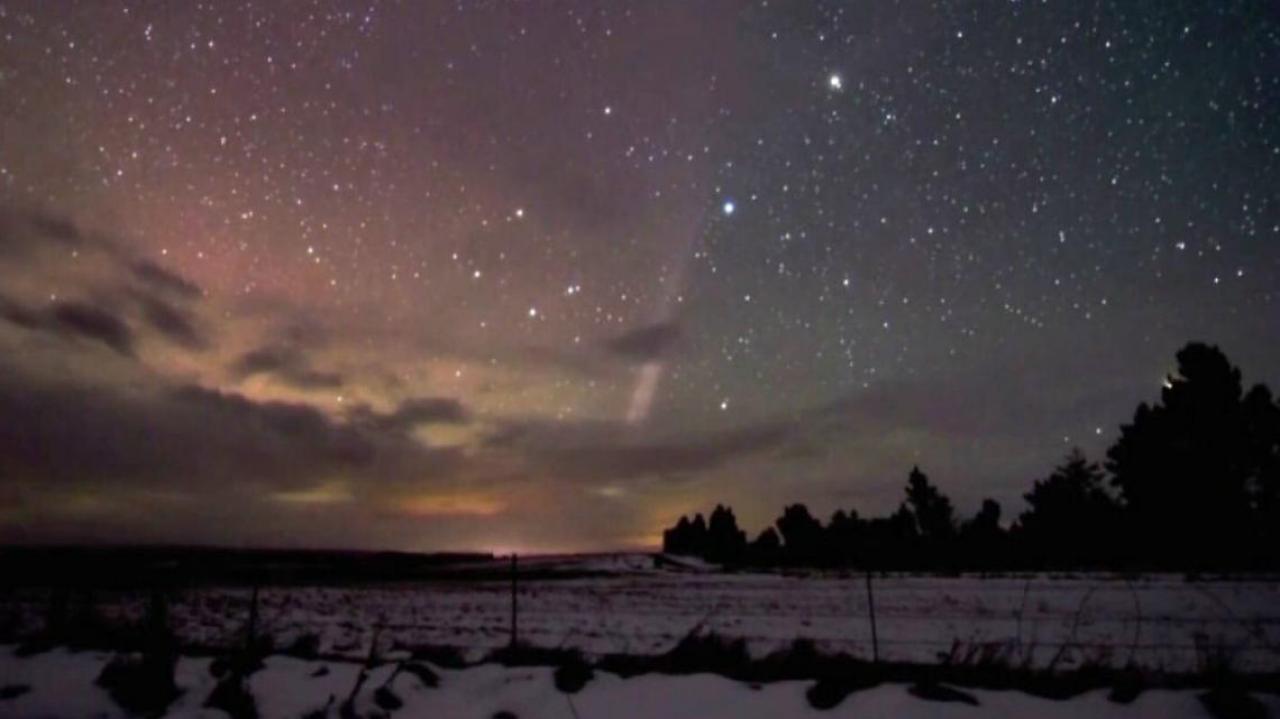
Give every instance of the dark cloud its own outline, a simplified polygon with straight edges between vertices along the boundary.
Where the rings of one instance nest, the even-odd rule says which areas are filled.
[[[123,356],[132,358],[136,356],[137,335],[126,319],[103,303],[95,304],[79,301],[60,301],[38,310],[27,307],[16,301],[0,295],[0,317],[21,328],[55,335],[99,342]],[[192,320],[187,313],[158,298],[144,294],[137,297],[144,323],[166,339],[187,349],[198,350],[207,346],[207,341],[195,327]]]
[[[130,267],[132,274],[145,285],[155,290],[174,294],[182,298],[192,299],[201,296],[201,290],[199,286],[178,274],[160,266],[147,259],[134,261]]]
[[[82,244],[83,236],[77,226],[68,219],[53,216],[33,213],[28,216],[28,220],[40,233],[49,238],[60,241],[69,245],[75,245]]]
[[[385,484],[434,477],[458,461],[448,450],[433,450],[401,433],[387,430],[397,424],[387,423],[376,433],[359,424],[339,421],[306,404],[255,401],[240,395],[189,385],[161,387],[142,392],[84,383],[41,381],[7,367],[0,382],[0,476],[89,487],[114,492],[150,487],[197,493],[226,484],[272,491],[310,486],[332,476],[361,477]]]
[[[120,275],[120,284],[126,284],[126,275],[137,281],[145,291],[165,293],[184,299],[196,299],[204,294],[199,286],[179,273],[139,256],[119,239],[103,233],[83,230],[72,218],[39,210],[0,207],[0,251],[25,252],[32,249],[58,245],[79,250],[101,252]]]
[[[38,329],[42,324],[42,318],[38,313],[7,297],[0,295],[0,316],[14,325],[27,329]]]
[[[43,244],[51,243],[64,246],[75,247],[85,244],[86,237],[74,222],[64,217],[39,211],[0,207],[0,252],[9,253],[21,253]]]
[[[335,423],[315,408],[306,405],[280,402],[257,402],[237,394],[210,390],[196,386],[182,386],[169,391],[165,399],[177,413],[206,419],[209,427],[236,437],[236,443],[254,449],[242,452],[242,456],[266,455],[262,440],[248,441],[252,437],[263,437],[283,448],[294,448],[287,453],[308,452],[318,458],[342,464],[363,464],[371,461],[374,449],[370,441],[352,429]],[[227,438],[219,438],[214,442],[225,442]]]
[[[208,341],[196,328],[194,322],[188,313],[157,297],[144,295],[140,299],[144,319],[150,327],[156,330],[169,340],[190,350],[199,350],[208,347]]]
[[[191,350],[205,348],[209,342],[199,332],[188,308],[176,305],[201,297],[201,289],[180,275],[134,255],[120,243],[106,235],[82,231],[71,219],[39,211],[0,208],[0,249],[18,253],[18,262],[11,267],[25,275],[61,277],[68,271],[75,286],[85,287],[86,297],[69,298],[41,308],[32,308],[13,298],[0,298],[0,316],[19,327],[101,342],[121,355],[134,357],[140,329],[150,328],[167,340]],[[73,247],[80,262],[65,267],[51,255],[41,255],[36,250],[53,246]],[[75,273],[77,267],[106,269],[106,279],[95,276],[87,281]]]
[[[612,353],[634,361],[648,361],[666,356],[678,343],[682,334],[680,326],[672,321],[644,326],[607,340],[603,345]]]
[[[320,389],[341,387],[345,381],[339,373],[319,371],[313,368],[308,358],[300,351],[292,347],[268,346],[250,351],[240,356],[229,369],[234,377],[241,380],[260,374],[272,375],[285,383],[300,389]]]
[[[53,305],[48,314],[45,326],[56,331],[100,342],[126,357],[134,357],[135,338],[131,329],[123,320],[103,308],[80,302],[58,302]]]
[[[453,398],[422,397],[405,400],[390,414],[379,414],[366,407],[357,408],[350,415],[352,422],[373,428],[398,432],[405,432],[422,425],[437,424],[462,424],[468,421],[469,415],[462,403]]]
[[[134,358],[137,341],[136,333],[124,318],[101,304],[93,305],[79,301],[58,302],[39,310],[29,308],[14,300],[0,296],[0,317],[23,329],[100,342],[123,356]],[[158,298],[143,295],[137,298],[144,323],[171,342],[192,350],[204,349],[208,343],[196,328],[187,313]]]

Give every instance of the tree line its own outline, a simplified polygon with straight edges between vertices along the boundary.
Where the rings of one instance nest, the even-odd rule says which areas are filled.
[[[1048,475],[1035,480],[1024,497],[1027,508],[1006,527],[999,502],[986,498],[975,516],[961,520],[948,497],[916,466],[909,472],[901,505],[889,517],[863,517],[854,510],[836,510],[825,524],[801,504],[788,505],[774,524],[749,541],[730,508],[719,504],[708,516],[683,517],[663,534],[663,551],[731,565],[782,566],[845,566],[872,569],[908,569],[940,571],[1026,569],[1146,569],[1211,570],[1280,568],[1280,406],[1264,384],[1244,390],[1240,372],[1217,347],[1191,342],[1177,353],[1177,372],[1166,379],[1158,404],[1141,403],[1100,464],[1075,448]]]

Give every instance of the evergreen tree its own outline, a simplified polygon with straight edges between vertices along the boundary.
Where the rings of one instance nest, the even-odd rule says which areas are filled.
[[[1218,348],[1192,342],[1177,353],[1177,373],[1167,379],[1158,405],[1140,405],[1131,424],[1122,426],[1119,440],[1108,450],[1108,466],[1127,506],[1126,526],[1144,563],[1162,565],[1222,566],[1240,561],[1252,551],[1248,542],[1256,532],[1250,488],[1259,485],[1268,459],[1260,447],[1266,438],[1251,437],[1250,417],[1243,400],[1241,374]]]
[[[827,526],[825,548],[827,562],[833,564],[857,564],[860,559],[860,546],[863,523],[854,509],[846,513],[842,510],[836,510]]]
[[[1034,482],[1032,490],[1023,496],[1031,508],[1019,518],[1019,535],[1024,556],[1035,566],[1095,566],[1117,557],[1122,551],[1114,534],[1120,508],[1105,488],[1105,474],[1097,463],[1089,461],[1082,451],[1076,447],[1047,478]]]
[[[867,521],[862,531],[863,539],[860,563],[864,568],[875,569],[903,569],[916,567],[919,563],[919,545],[920,541],[915,518],[904,504],[892,516],[875,518]]]
[[[663,552],[672,554],[689,555],[693,553],[690,537],[691,526],[688,518],[682,515],[675,526],[663,532]]]
[[[1266,386],[1256,385],[1244,398],[1244,409],[1250,453],[1256,458],[1256,472],[1249,485],[1250,501],[1255,517],[1253,542],[1255,559],[1273,567],[1280,563],[1280,403],[1273,401],[1270,390]]]
[[[943,567],[951,565],[956,548],[954,542],[956,531],[953,507],[949,499],[930,483],[927,476],[917,467],[912,467],[906,487],[906,499],[901,508],[914,519],[918,541],[915,546],[905,548],[904,552],[912,558],[912,563],[920,566]]]
[[[1002,511],[999,503],[989,498],[984,500],[980,509],[973,519],[965,523],[960,532],[960,563],[966,567],[980,569],[994,569],[1007,564],[1006,534],[1000,524]]]
[[[773,527],[768,527],[753,541],[749,547],[748,553],[751,561],[757,564],[768,566],[776,565],[781,560],[781,541],[777,532]]]
[[[775,522],[783,541],[783,552],[788,561],[798,564],[812,564],[821,556],[824,531],[821,523],[812,516],[804,504],[795,504],[785,508],[783,515]]]
[[[927,542],[934,543],[952,538],[955,532],[954,510],[949,499],[930,483],[927,476],[917,467],[913,467],[909,475],[906,491],[906,505],[915,519],[919,535]]]
[[[722,505],[717,505],[710,516],[707,534],[707,545],[704,557],[710,560],[723,563],[731,563],[741,561],[746,549],[746,534],[739,529],[732,510]]]

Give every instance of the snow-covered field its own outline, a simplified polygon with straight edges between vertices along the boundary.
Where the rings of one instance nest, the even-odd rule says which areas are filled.
[[[1136,664],[1150,670],[1191,671],[1225,664],[1238,671],[1280,671],[1280,583],[1258,579],[1234,581],[1188,581],[1177,575],[1152,575],[1132,580],[1096,575],[1059,576],[953,577],[895,575],[876,577],[872,583],[880,659],[918,662],[1000,660],[1018,666],[1069,668],[1087,663],[1116,666]],[[520,640],[537,646],[578,648],[589,654],[659,654],[695,628],[746,639],[753,654],[762,655],[802,637],[814,640],[820,650],[871,658],[872,648],[866,581],[862,575],[731,573],[654,568],[645,556],[568,560],[574,569],[604,572],[585,578],[522,579],[518,594]],[[278,649],[313,634],[322,654],[364,658],[376,634],[380,651],[423,646],[451,646],[473,659],[509,641],[511,599],[509,582],[490,579],[373,586],[263,588],[259,594],[259,630],[270,635]],[[170,623],[184,645],[218,648],[239,643],[248,619],[250,590],[243,588],[204,588],[176,593],[169,606]],[[41,625],[48,599],[33,590],[0,598],[0,624],[36,632]],[[147,594],[95,593],[95,610],[110,621],[141,618]],[[555,568],[530,562],[525,569]]]
[[[646,675],[625,679],[599,672],[578,694],[557,691],[549,667],[511,668],[490,664],[458,670],[431,667],[437,686],[430,686],[413,673],[397,670],[394,662],[372,669],[345,714],[340,707],[356,685],[359,663],[305,660],[269,656],[264,667],[246,680],[261,719],[354,716],[547,719],[628,718],[794,717],[873,718],[1084,717],[1157,717],[1175,719],[1209,716],[1196,690],[1149,690],[1128,705],[1109,702],[1104,691],[1090,692],[1067,701],[1055,701],[1010,691],[964,690],[978,704],[926,701],[911,694],[907,686],[888,684],[853,693],[831,710],[819,711],[810,707],[804,694],[812,682],[790,681],[754,686],[707,674],[683,676]],[[0,646],[0,717],[114,718],[128,716],[95,681],[111,655],[99,652],[72,653],[62,649],[16,658],[11,647]],[[224,718],[226,713],[203,706],[217,683],[207,658],[182,658],[175,673],[180,695],[162,716]],[[1280,697],[1260,693],[1254,697],[1275,716],[1280,710]]]

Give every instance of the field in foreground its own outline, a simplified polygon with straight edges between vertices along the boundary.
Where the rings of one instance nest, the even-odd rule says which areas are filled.
[[[1147,671],[1191,673],[1222,669],[1255,673],[1280,673],[1280,583],[1270,579],[1191,580],[1175,574],[1134,577],[1079,575],[938,576],[880,575],[872,580],[879,659],[922,664],[996,662],[1019,668],[1139,667]],[[658,655],[694,631],[744,639],[752,656],[763,656],[801,638],[812,640],[819,651],[870,660],[874,654],[866,577],[855,573],[730,573],[656,563],[647,554],[598,557],[547,558],[523,562],[517,597],[520,641],[534,646],[578,649],[588,654]],[[263,586],[257,593],[256,630],[279,649],[303,644],[321,655],[363,659],[371,651],[451,646],[473,661],[510,640],[511,588],[499,562],[490,562],[468,577],[464,571],[437,580],[336,586]],[[249,622],[252,588],[214,585],[169,591],[168,622],[182,646],[211,652],[240,644]],[[125,626],[141,622],[151,596],[150,591],[80,590],[64,599],[68,615],[89,613],[104,623]],[[0,640],[20,641],[43,630],[52,600],[49,590],[29,587],[0,594]]]
[[[1105,689],[1089,692],[1061,702],[1011,691],[966,690],[949,695],[950,701],[922,698],[918,688],[888,683],[855,692],[827,711],[813,709],[805,697],[813,682],[789,680],[757,686],[707,674],[682,676],[646,675],[626,679],[600,672],[575,694],[557,690],[551,667],[504,667],[492,663],[454,670],[419,662],[411,672],[392,661],[372,668],[353,696],[362,665],[354,662],[310,660],[273,656],[243,682],[256,714],[263,719],[311,717],[440,716],[462,719],[564,719],[652,717],[844,717],[909,719],[913,717],[1158,717],[1173,719],[1210,716],[1202,690],[1148,690],[1128,704],[1109,701]],[[0,646],[0,717],[129,717],[95,681],[112,655],[103,652],[55,650],[19,657],[12,646]],[[205,706],[218,685],[209,658],[183,657],[174,676],[180,693],[162,716],[224,718],[225,712]],[[1255,710],[1280,715],[1280,697],[1256,693],[1250,700]]]

